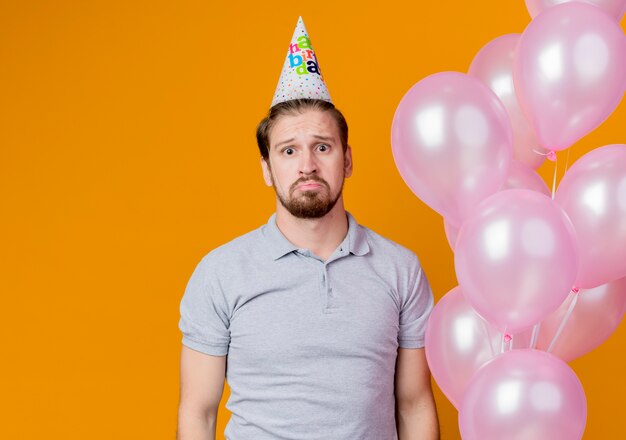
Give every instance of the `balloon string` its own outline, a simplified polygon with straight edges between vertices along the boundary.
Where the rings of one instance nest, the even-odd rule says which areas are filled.
[[[506,333],[506,328],[505,331],[502,336],[501,345],[501,354],[504,353],[505,349],[505,344],[508,352],[511,349],[512,345],[512,337],[510,334]]]
[[[576,290],[573,290],[574,294],[567,311],[559,327],[546,351],[550,353],[564,328],[568,321],[572,313],[577,302],[578,296]]]
[[[557,172],[558,164],[557,159],[555,154],[554,161],[555,165],[554,167],[554,171],[552,187],[552,199],[554,200],[555,197],[556,185]]]
[[[491,352],[492,357],[495,357],[496,354],[493,345],[492,336],[487,325],[486,321],[483,319],[481,319],[482,324],[485,331]]]
[[[547,156],[545,157],[552,156],[552,158],[555,153],[554,151],[549,151],[546,153],[544,153],[540,151],[533,149],[532,151],[537,154],[543,156]]]
[[[529,348],[534,349],[535,349],[537,344],[539,331],[541,326],[541,323],[537,323],[533,328],[531,336],[531,339]]]

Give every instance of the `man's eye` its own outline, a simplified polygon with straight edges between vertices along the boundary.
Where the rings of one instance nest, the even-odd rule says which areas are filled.
[[[283,150],[284,154],[288,155],[292,155],[294,153],[294,149],[292,148],[285,148],[287,149]]]
[[[327,151],[329,149],[328,145],[324,144],[322,144],[318,146],[318,150],[324,152],[322,151]]]

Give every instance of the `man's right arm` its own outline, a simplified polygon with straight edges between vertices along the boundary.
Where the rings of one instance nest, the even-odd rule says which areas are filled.
[[[218,407],[222,396],[225,376],[226,356],[212,356],[194,350],[183,345],[181,353],[180,378],[180,399],[178,415],[178,423],[177,440],[214,440],[215,436]]]

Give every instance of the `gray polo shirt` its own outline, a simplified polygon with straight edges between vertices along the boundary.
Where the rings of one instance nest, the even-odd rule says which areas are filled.
[[[181,316],[179,326],[183,334],[183,343],[190,348],[210,355],[227,356],[227,379],[232,393],[226,406],[233,413],[224,433],[228,440],[296,439],[301,440],[396,440],[394,378],[397,348],[423,348],[425,324],[433,305],[432,293],[417,258],[412,252],[358,224],[348,213],[349,234],[325,262],[306,249],[299,249],[287,240],[277,227],[274,214],[265,225],[214,250],[204,257],[191,277],[180,306]]]

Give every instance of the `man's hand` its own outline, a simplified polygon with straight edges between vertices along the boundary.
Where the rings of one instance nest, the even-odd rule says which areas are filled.
[[[423,349],[407,349],[399,348],[396,365],[395,380],[396,413],[398,440],[437,440],[439,436],[439,429],[436,408],[430,384],[430,374]]]
[[[210,356],[191,349],[183,345],[181,353],[180,382],[180,402],[179,406],[177,440],[214,440],[218,407],[222,396],[224,384],[226,356]]]

